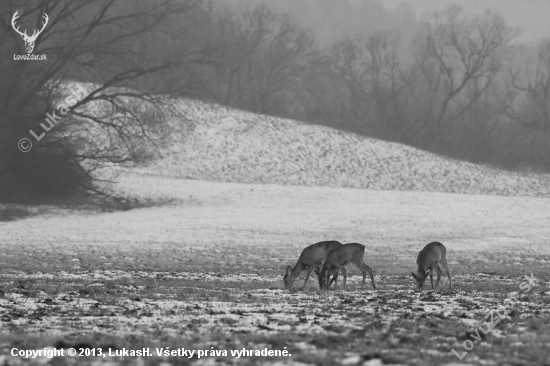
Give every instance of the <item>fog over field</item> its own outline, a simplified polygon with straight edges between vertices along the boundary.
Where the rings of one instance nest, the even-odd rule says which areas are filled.
[[[538,42],[550,37],[550,23],[547,16],[550,12],[550,2],[543,0],[529,0],[525,1],[513,0],[408,0],[383,0],[382,2],[386,8],[394,9],[405,5],[410,7],[418,14],[443,10],[450,5],[458,5],[464,8],[467,13],[481,13],[488,9],[499,12],[506,20],[511,25],[517,27],[521,30],[521,35],[513,42]]]
[[[4,0],[0,2],[0,280],[0,366],[210,366],[214,365],[321,366],[550,366],[550,21],[550,1],[348,0]]]
[[[364,0],[354,0],[346,2],[357,9],[363,7],[373,9],[380,7],[393,12],[409,15],[402,20],[400,26],[389,23],[383,18],[374,15],[365,22],[349,23],[350,18],[354,18],[353,14],[346,13],[338,10],[338,4],[331,4],[327,1],[312,1],[304,0],[296,2],[272,0],[234,0],[233,6],[240,4],[264,3],[274,8],[287,12],[294,17],[298,23],[308,24],[318,24],[312,20],[317,19],[319,25],[314,26],[314,33],[323,39],[337,34],[344,31],[354,34],[367,29],[380,29],[395,28],[405,30],[412,25],[410,17],[421,18],[427,14],[439,11],[443,11],[451,5],[462,7],[467,15],[480,14],[488,10],[498,12],[510,25],[519,29],[521,33],[511,42],[516,44],[525,43],[536,43],[550,38],[550,24],[547,16],[550,12],[550,3],[545,0],[398,0],[384,0],[380,1]],[[309,10],[305,16],[296,15],[296,10],[302,8],[316,8],[317,12]],[[345,8],[347,4],[340,3],[340,9]],[[323,7],[328,8],[324,12]],[[321,26],[324,22],[326,27]],[[362,14],[363,19],[366,14]]]

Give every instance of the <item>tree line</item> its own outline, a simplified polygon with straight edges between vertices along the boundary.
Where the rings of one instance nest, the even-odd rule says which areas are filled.
[[[406,33],[397,29],[367,29],[360,33],[340,37],[322,47],[311,31],[301,26],[289,13],[279,12],[262,4],[240,8],[220,8],[213,12],[212,32],[218,36],[212,63],[198,68],[207,70],[201,82],[202,92],[197,93],[200,98],[255,112],[293,118],[309,123],[326,125],[364,135],[407,144],[450,157],[512,169],[530,169],[547,171],[550,166],[550,89],[550,42],[544,42],[538,46],[511,44],[518,31],[507,24],[499,14],[491,11],[469,17],[457,6],[416,19]],[[384,12],[381,17],[391,17],[376,1],[364,1],[368,11]],[[341,1],[337,5],[354,9],[349,1]],[[402,19],[403,14],[396,14],[394,19]]]
[[[550,157],[550,42],[535,46],[510,43],[518,33],[497,14],[489,11],[477,16],[466,16],[458,6],[417,19],[406,9],[388,11],[376,0],[332,2],[328,0],[306,1],[254,2],[243,0],[229,3],[210,0],[50,0],[38,3],[30,0],[10,0],[0,3],[0,67],[0,201],[18,201],[40,197],[67,197],[82,191],[104,194],[97,184],[97,172],[108,165],[138,162],[149,158],[167,127],[166,121],[177,114],[165,96],[186,96],[255,112],[301,120],[387,140],[400,142],[452,157],[514,169],[548,170]],[[33,142],[32,150],[23,153],[16,145],[31,129],[40,130],[48,114],[56,110],[68,80],[83,82],[87,91],[65,111],[63,120],[48,129],[43,139]],[[314,10],[326,17],[339,13],[339,24],[360,24],[364,14],[388,24],[406,24],[406,28],[365,26],[356,32],[331,33],[317,19],[306,16]],[[19,11],[20,29],[39,29],[47,13],[50,21],[36,40],[35,54],[47,54],[47,61],[17,61],[13,55],[26,54],[24,42],[12,26],[14,12]]]

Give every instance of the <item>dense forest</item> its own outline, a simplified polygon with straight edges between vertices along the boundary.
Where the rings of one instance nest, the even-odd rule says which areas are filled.
[[[217,73],[216,83],[222,82],[231,99],[213,92],[212,100],[253,111],[298,119],[388,140],[401,142],[437,153],[474,162],[491,164],[510,169],[548,170],[550,166],[550,44],[523,45],[512,42],[519,32],[508,25],[499,14],[489,11],[477,16],[466,16],[460,7],[450,7],[446,11],[418,16],[405,5],[393,11],[386,10],[380,1],[289,1],[262,1],[240,0],[229,9],[218,9],[217,18],[239,24],[232,43],[241,43],[241,62],[220,55],[218,59],[234,62],[222,62],[225,72]],[[267,81],[267,76],[279,82],[275,86]],[[280,52],[283,37],[287,46]]]
[[[524,45],[512,42],[519,33],[491,10],[479,15],[466,15],[459,6],[420,16],[404,5],[389,11],[377,0],[237,0],[231,1],[199,0],[51,0],[38,3],[26,0],[9,0],[1,3],[0,40],[2,44],[0,85],[0,200],[10,200],[17,196],[17,189],[42,195],[65,195],[77,186],[93,191],[93,171],[103,166],[146,159],[143,141],[154,144],[152,131],[160,130],[168,112],[162,96],[171,95],[200,99],[250,111],[301,120],[387,140],[396,141],[455,158],[511,169],[549,171],[550,159],[550,42]],[[17,142],[30,128],[39,128],[48,112],[54,111],[63,80],[76,80],[96,86],[69,109],[63,121],[34,146],[26,155],[17,150]],[[39,29],[47,12],[50,21],[37,39],[34,54],[47,54],[47,61],[22,62],[13,56],[25,53],[24,43],[15,30],[14,12],[19,11],[21,29]],[[74,126],[80,126],[101,136],[107,145],[86,139]]]
[[[550,43],[522,45],[512,41],[520,32],[508,25],[498,13],[488,11],[480,15],[466,16],[460,7],[452,6],[444,11],[417,16],[406,4],[390,12],[377,0],[352,1],[306,0],[301,1],[239,0],[231,3],[211,1],[203,9],[208,20],[197,24],[196,33],[190,41],[202,43],[199,47],[208,52],[210,62],[198,66],[189,73],[197,80],[186,91],[199,98],[260,113],[292,118],[315,124],[320,124],[382,139],[400,142],[456,158],[510,169],[547,171],[550,165]]]

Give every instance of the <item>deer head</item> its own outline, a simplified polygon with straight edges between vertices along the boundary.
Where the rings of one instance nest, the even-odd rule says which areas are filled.
[[[20,34],[25,43],[25,46],[27,53],[32,53],[34,48],[35,42],[37,38],[41,33],[44,29],[47,24],[49,19],[47,14],[44,12],[44,21],[42,27],[39,31],[35,30],[34,31],[31,37],[26,34],[26,28],[24,32],[19,31],[19,27],[15,25],[16,20],[19,16],[18,15],[18,10],[13,16],[11,23],[13,28],[16,32]]]

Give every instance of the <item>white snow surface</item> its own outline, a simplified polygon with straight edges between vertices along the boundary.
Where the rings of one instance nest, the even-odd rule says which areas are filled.
[[[429,191],[455,193],[534,196],[550,196],[550,175],[515,173],[447,158],[401,144],[383,141],[316,125],[310,125],[297,121],[256,114],[192,100],[180,99],[174,102],[182,117],[171,121],[174,132],[159,152],[161,157],[143,167],[132,169],[133,172],[182,178],[247,183],[269,183],[289,185],[323,186],[391,190]]]

